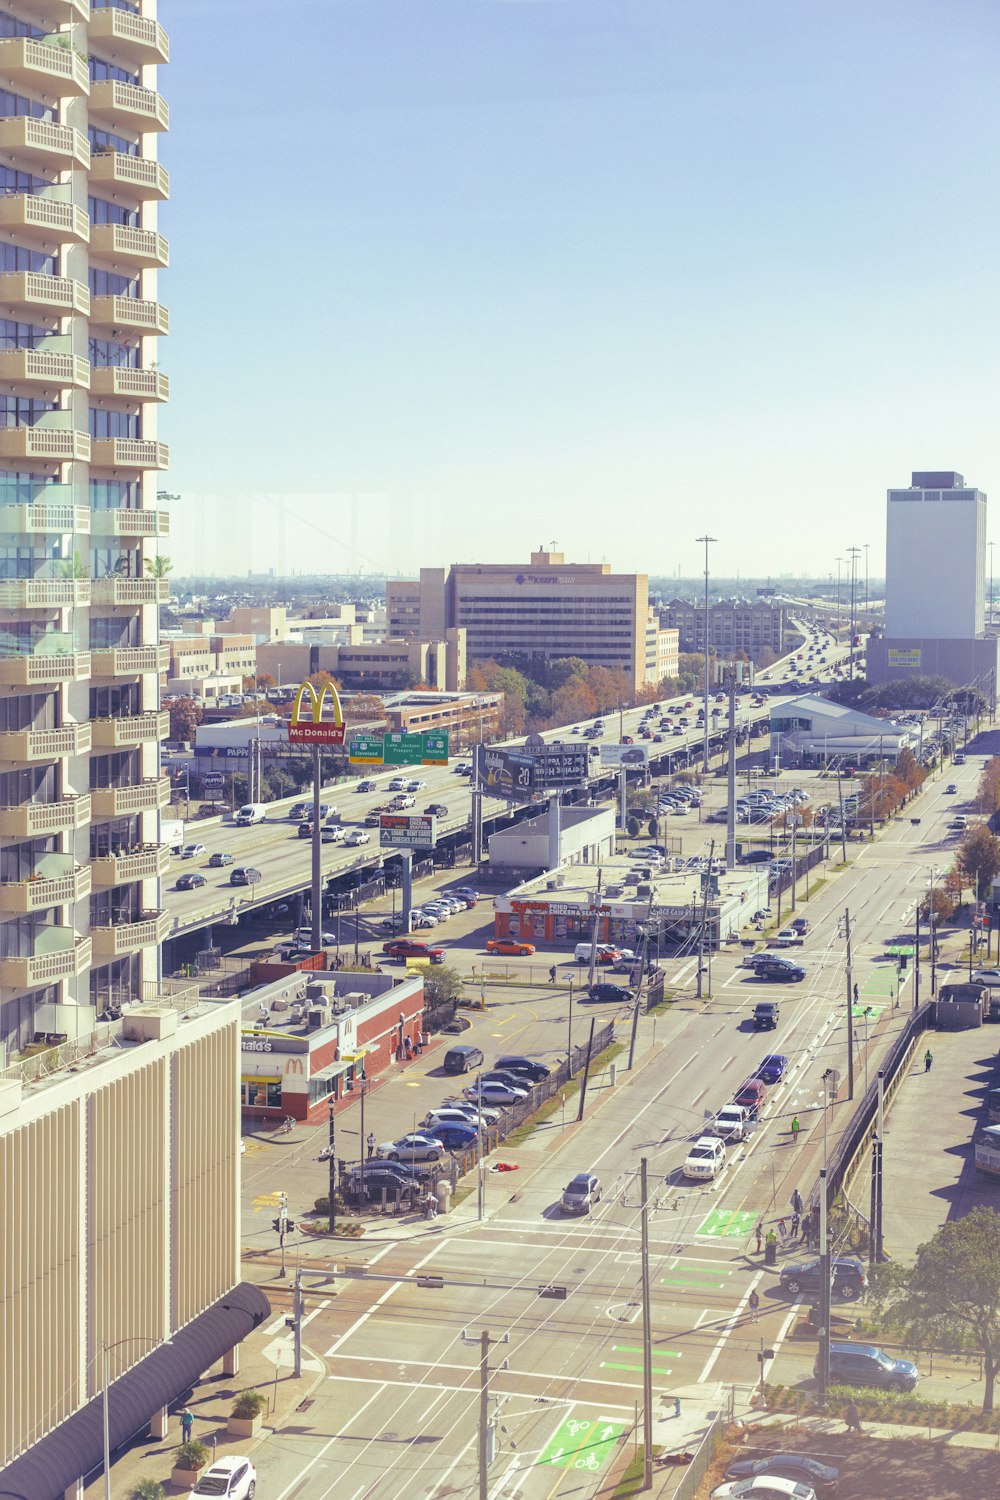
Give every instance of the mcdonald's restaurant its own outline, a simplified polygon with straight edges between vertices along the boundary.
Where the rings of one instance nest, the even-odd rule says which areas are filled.
[[[385,974],[341,971],[302,971],[255,990],[244,998],[241,1043],[241,1105],[244,1122],[261,1124],[288,1117],[307,1123],[326,1122],[331,1098],[337,1103],[349,1100],[364,1075],[370,1079],[415,1056],[422,1036],[423,982],[419,974],[400,978]]]

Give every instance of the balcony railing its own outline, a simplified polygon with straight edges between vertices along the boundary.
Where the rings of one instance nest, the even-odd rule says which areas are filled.
[[[0,882],[0,911],[12,915],[26,915],[53,907],[71,904],[90,895],[92,886],[90,866],[81,866],[70,872],[51,878],[41,876],[21,882]]]
[[[90,314],[91,302],[89,288],[82,282],[66,277],[54,276],[36,272],[7,272],[0,274],[0,303],[12,308],[29,311],[43,309],[65,314],[79,313],[85,315]]]
[[[18,532],[42,534],[72,534],[89,535],[91,528],[91,511],[89,506],[77,506],[72,503],[73,486],[54,483],[36,492],[49,498],[38,499],[29,504],[0,506],[0,530],[7,532]],[[57,496],[66,496],[65,500],[56,499]]]
[[[0,658],[0,685],[20,687],[84,681],[91,675],[91,653],[70,651],[50,654],[42,651]]]
[[[164,776],[147,780],[134,785],[116,788],[94,788],[91,793],[92,815],[95,821],[122,817],[150,810],[162,810],[170,804],[170,779]]]
[[[115,9],[99,9],[89,16],[88,39],[103,42],[107,48],[113,49],[114,55],[127,59],[134,65],[165,64],[169,61],[170,50],[168,37],[162,26],[155,20]]]
[[[47,92],[58,97],[69,95],[87,95],[91,91],[88,62],[69,46],[50,38],[42,40],[21,37],[0,39],[0,75],[5,75],[13,82],[41,92]]]
[[[0,733],[0,762],[11,764],[46,762],[87,753],[92,746],[92,729],[89,721],[65,726],[61,729],[12,731]]]
[[[89,117],[93,121],[106,122],[113,130],[120,127],[139,132],[165,131],[169,129],[169,107],[160,94],[153,90],[117,81],[103,81],[92,83],[88,108]]]
[[[56,390],[72,386],[87,388],[90,384],[90,366],[88,361],[78,356],[41,350],[25,349],[9,349],[0,351],[0,383],[27,384],[45,386]],[[4,200],[0,199],[0,209]]]
[[[165,469],[169,467],[169,445],[154,440],[111,438],[93,440],[91,462],[98,468],[125,468],[141,470]]]
[[[62,978],[79,975],[91,967],[92,955],[91,938],[78,938],[70,928],[46,927],[35,941],[47,943],[46,950],[26,957],[10,957],[0,959],[0,985],[23,991],[46,986]],[[56,936],[63,940],[56,946]]]
[[[12,609],[63,608],[88,605],[91,601],[91,582],[87,579],[34,578],[36,579],[0,580],[0,608]]]
[[[155,712],[137,715],[92,720],[93,744],[95,749],[110,750],[133,747],[145,743],[158,742],[166,739],[169,734],[169,714],[165,712]]]
[[[171,925],[170,914],[164,911],[144,912],[137,920],[106,927],[92,927],[91,936],[95,961],[105,961],[137,951],[143,948],[152,948],[163,942],[169,934]]]
[[[66,202],[23,193],[5,195],[0,200],[0,230],[11,232],[22,238],[47,242],[59,242],[74,241],[86,243],[90,237],[90,220],[85,211],[76,205]],[[0,154],[4,150],[3,127],[16,122],[3,119],[0,123]],[[17,117],[24,121],[29,117]]]
[[[94,296],[90,323],[119,330],[132,330],[165,336],[169,331],[169,314],[166,308],[159,303],[117,296]]]
[[[92,443],[88,432],[38,425],[33,427],[23,426],[0,430],[0,459],[8,461],[25,461],[35,459],[42,461],[91,461]]]
[[[86,826],[91,820],[91,800],[88,794],[64,797],[53,803],[33,803],[11,807],[0,807],[0,835],[16,839],[26,839],[49,834],[72,831]]]
[[[169,664],[169,647],[142,646],[95,650],[91,654],[91,668],[93,677],[132,677],[150,672],[165,673]]]
[[[137,201],[154,200],[164,200],[169,197],[169,175],[159,162],[148,158],[131,156],[118,152],[102,152],[93,156],[89,177],[90,185],[120,190]]]
[[[155,537],[168,535],[170,527],[170,512],[127,508],[105,509],[87,513],[94,536],[150,536]]]
[[[153,603],[164,603],[169,599],[170,589],[168,580],[155,578],[140,579],[119,577],[96,579],[92,586],[92,600],[94,604],[117,606],[136,606]]]
[[[130,398],[136,400],[165,401],[169,400],[169,377],[157,370],[112,366],[92,368],[90,375],[91,389],[95,395]]]
[[[94,226],[91,235],[91,255],[142,268],[166,268],[169,263],[169,247],[166,238],[155,231],[108,224]]]
[[[170,849],[165,845],[145,845],[136,849],[93,859],[90,866],[95,888],[105,889],[146,879],[161,878],[166,874],[170,863]]]

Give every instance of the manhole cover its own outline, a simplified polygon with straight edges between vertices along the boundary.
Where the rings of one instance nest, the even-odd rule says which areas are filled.
[[[398,1435],[394,1432],[384,1432],[379,1439],[382,1441],[398,1441]]]

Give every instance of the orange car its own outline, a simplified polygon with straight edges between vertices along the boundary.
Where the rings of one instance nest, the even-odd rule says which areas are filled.
[[[486,941],[486,950],[490,953],[513,956],[532,956],[536,951],[534,945],[511,939],[498,939],[492,938]]]

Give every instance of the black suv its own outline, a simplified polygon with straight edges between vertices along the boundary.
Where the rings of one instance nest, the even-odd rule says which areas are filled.
[[[495,1068],[515,1075],[522,1076],[533,1083],[539,1083],[549,1076],[550,1070],[545,1064],[520,1056],[502,1056],[496,1061]]]
[[[875,1346],[853,1343],[830,1343],[830,1384],[847,1384],[880,1388],[892,1391],[913,1391],[919,1379],[919,1370],[913,1362],[894,1358]],[[819,1362],[818,1357],[814,1367],[814,1377],[819,1378]]]
[[[760,980],[772,982],[800,982],[806,978],[806,969],[775,956],[763,959],[755,964],[753,971],[754,977]]]
[[[779,1021],[780,1007],[777,1002],[760,1002],[755,1005],[753,1015],[753,1023],[754,1029],[776,1029]]]
[[[831,1263],[831,1279],[832,1295],[841,1300],[855,1300],[863,1294],[867,1284],[867,1277],[863,1263],[855,1257],[833,1257]],[[803,1292],[818,1295],[821,1282],[821,1263],[818,1257],[805,1262],[785,1266],[780,1273],[779,1282],[782,1289],[793,1295]]]

